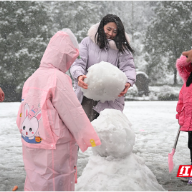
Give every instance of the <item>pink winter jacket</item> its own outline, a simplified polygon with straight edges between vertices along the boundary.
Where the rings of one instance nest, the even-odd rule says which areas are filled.
[[[186,61],[186,56],[181,55],[181,56],[176,62],[176,67],[178,71],[178,72],[182,79],[184,83],[179,94],[179,100],[177,104],[176,111],[177,111],[176,118],[177,119],[179,120],[179,125],[181,126],[180,130],[183,131],[192,131],[192,84],[188,87],[186,87],[186,82],[189,76],[192,71],[192,66],[190,62],[188,64]]]
[[[180,120],[179,121],[179,125],[181,126],[180,130],[183,131],[192,131],[192,84],[188,87],[186,87],[186,83],[184,83],[179,94],[179,101],[178,101],[176,109],[177,112],[176,119]]]
[[[77,155],[77,147],[79,146],[83,153],[89,147],[93,147],[101,144],[100,140],[86,115],[73,90],[71,80],[69,76],[65,74],[79,54],[79,51],[74,46],[68,34],[62,31],[58,31],[51,39],[45,51],[39,68],[35,71],[33,75],[28,78],[24,85],[22,95],[22,101],[18,112],[17,121],[17,125],[21,134],[21,138],[23,145],[23,157],[26,173],[25,190],[54,191],[74,190],[74,178]]]

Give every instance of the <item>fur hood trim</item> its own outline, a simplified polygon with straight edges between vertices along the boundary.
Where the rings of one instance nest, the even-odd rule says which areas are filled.
[[[94,43],[96,43],[95,40],[95,35],[98,29],[99,25],[99,23],[96,24],[92,26],[91,27],[88,31],[88,34],[87,34],[91,39]],[[111,49],[118,50],[117,48],[114,40],[109,40],[109,46]],[[125,36],[128,42],[130,42],[129,39],[128,35],[129,34],[125,33]]]
[[[186,83],[188,78],[189,77],[191,72],[192,72],[192,67],[191,62],[188,62],[187,64],[186,60],[187,60],[186,56],[182,55],[181,54],[180,58],[177,59],[176,64],[176,68],[179,74],[179,75],[182,79],[184,83]]]

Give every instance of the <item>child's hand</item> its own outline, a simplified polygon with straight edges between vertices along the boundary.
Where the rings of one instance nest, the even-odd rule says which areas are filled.
[[[187,58],[186,62],[192,62],[192,49],[188,51],[182,53],[182,55],[187,56]]]

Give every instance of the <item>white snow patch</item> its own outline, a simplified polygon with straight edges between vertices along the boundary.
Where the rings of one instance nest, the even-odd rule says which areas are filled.
[[[93,152],[95,155],[99,155],[103,157],[111,157],[120,158],[124,157],[128,155],[132,152],[133,145],[135,144],[135,136],[134,132],[131,128],[131,124],[128,120],[127,118],[121,111],[113,109],[105,109],[105,110],[101,112],[99,117],[93,121],[92,120],[92,125],[99,135],[102,145],[92,148]]]

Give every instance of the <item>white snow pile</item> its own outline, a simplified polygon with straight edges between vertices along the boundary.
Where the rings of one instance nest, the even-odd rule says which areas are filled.
[[[135,142],[135,135],[127,118],[122,112],[114,109],[106,109],[101,112],[99,117],[91,122],[100,138],[102,145],[92,148],[93,152],[93,155],[89,157],[89,160],[82,174],[78,179],[78,183],[76,185],[76,190],[79,191],[149,191],[160,191],[164,190],[162,186],[157,182],[156,178],[149,168],[145,164],[144,160],[140,157],[132,153],[133,146]]]
[[[88,89],[85,89],[81,88],[83,92],[86,97],[94,100],[103,102],[108,101],[113,101],[118,98],[118,95],[124,90],[126,82],[127,82],[127,78],[125,74],[115,66],[107,62],[102,61],[99,63],[95,64],[88,69],[87,78],[85,78],[84,82],[88,85]]]
[[[92,124],[99,135],[99,137],[102,143],[102,145],[92,148],[93,152],[93,154],[97,155],[97,154],[108,159],[113,157],[118,158],[122,158],[130,154],[132,150],[135,143],[135,135],[132,129],[131,128],[131,124],[128,120],[127,118],[121,111],[113,109],[107,109],[103,111],[102,110],[101,114],[98,119],[92,122]]]

